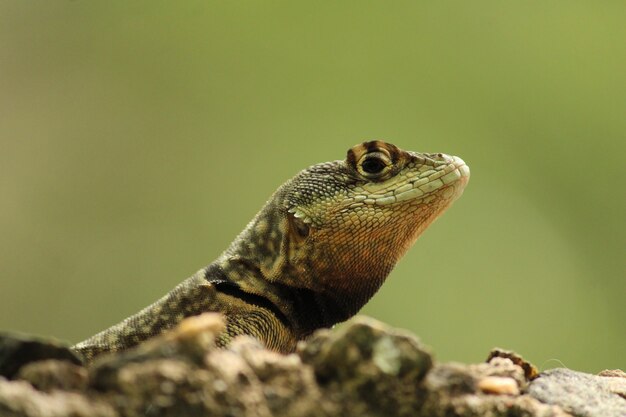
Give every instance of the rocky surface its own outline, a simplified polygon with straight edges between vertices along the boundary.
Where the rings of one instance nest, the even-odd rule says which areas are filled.
[[[28,335],[12,333],[0,332],[0,375],[11,379],[25,365],[31,362],[35,362],[47,359],[57,359],[80,365],[81,361],[76,355],[60,342],[53,339],[46,339]]]
[[[546,372],[529,386],[528,393],[532,397],[549,404],[557,404],[564,409],[581,416],[619,416],[626,417],[626,378],[615,376],[597,376],[564,369],[553,369]]]
[[[555,369],[538,374],[533,366],[514,353],[496,349],[489,354],[487,362],[478,364],[435,363],[430,352],[412,334],[394,329],[372,319],[358,317],[332,330],[319,331],[300,346],[295,354],[282,355],[268,351],[253,339],[243,337],[235,340],[228,349],[215,349],[214,336],[223,326],[219,315],[205,314],[185,321],[173,331],[125,353],[103,357],[88,368],[83,367],[67,348],[58,343],[3,333],[0,337],[0,417],[52,417],[193,416],[415,416],[560,417],[573,416],[626,417],[626,374],[618,370],[606,371],[596,376],[563,369]]]

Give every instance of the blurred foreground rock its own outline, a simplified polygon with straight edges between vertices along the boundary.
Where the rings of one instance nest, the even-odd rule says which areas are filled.
[[[227,350],[214,347],[214,334],[223,327],[219,315],[205,314],[185,321],[175,330],[124,353],[103,357],[87,369],[81,366],[72,353],[58,343],[4,333],[0,335],[0,370],[6,370],[0,377],[0,417],[54,417],[191,416],[418,416],[564,417],[568,416],[603,417],[626,417],[626,374],[618,370],[602,372],[598,377],[564,369],[557,369],[538,374],[533,366],[514,353],[500,350],[492,351],[486,363],[467,365],[454,363],[436,364],[430,353],[413,334],[393,329],[373,319],[358,317],[332,330],[319,331],[306,342],[301,343],[296,354],[282,355],[266,350],[253,339],[243,337],[235,340]]]

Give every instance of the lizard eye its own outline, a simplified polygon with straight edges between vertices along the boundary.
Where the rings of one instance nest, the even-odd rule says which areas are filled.
[[[386,166],[384,162],[380,159],[375,157],[370,157],[365,160],[361,165],[362,169],[367,173],[372,174],[376,174],[381,172]]]
[[[388,156],[381,152],[372,152],[364,155],[356,166],[360,174],[368,178],[376,178],[387,172],[390,168],[391,162]]]

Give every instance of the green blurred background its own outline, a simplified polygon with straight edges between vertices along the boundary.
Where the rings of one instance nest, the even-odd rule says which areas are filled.
[[[0,327],[79,341],[151,303],[184,278],[213,260],[246,224],[278,185],[308,164],[343,158],[350,145],[378,137],[407,149],[460,155],[471,165],[472,179],[463,197],[416,243],[363,312],[393,325],[413,330],[445,360],[481,361],[493,346],[515,349],[542,368],[564,366],[592,372],[626,366],[626,163],[626,8],[622,1],[275,2],[271,1],[148,1],[5,1],[0,4]]]

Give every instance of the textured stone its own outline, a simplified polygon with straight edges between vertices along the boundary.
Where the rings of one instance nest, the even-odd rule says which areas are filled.
[[[292,417],[378,416],[445,417],[626,417],[625,405],[626,379],[620,370],[606,371],[599,376],[558,369],[537,375],[534,367],[514,352],[494,348],[485,364],[435,363],[429,351],[412,335],[365,317],[355,318],[334,329],[318,331],[305,342],[300,343],[296,354],[283,355],[266,350],[254,339],[247,337],[235,338],[228,348],[218,349],[215,345],[215,335],[224,323],[217,315],[203,315],[183,321],[176,329],[128,351],[103,357],[88,368],[66,360],[43,360],[39,350],[14,350],[20,359],[17,371],[12,371],[13,382],[0,377],[0,417],[137,417],[141,416],[186,417]]]
[[[5,417],[119,417],[118,413],[114,410],[113,406],[105,401],[72,392],[55,391],[50,393],[39,392],[31,385],[24,381],[10,381],[0,378],[0,416]]]
[[[415,394],[417,387],[432,366],[432,358],[428,350],[411,334],[393,329],[379,321],[359,316],[335,330],[317,332],[306,344],[302,344],[299,352],[304,362],[313,366],[317,379],[327,396],[343,408],[343,415],[410,415],[414,412],[418,399]]]
[[[47,338],[17,333],[11,332],[0,332],[0,375],[10,379],[14,377],[19,371],[21,367],[29,363],[47,359],[56,359],[68,361],[75,364],[81,364],[81,360],[69,349],[69,346],[53,338]]]
[[[54,390],[77,391],[81,391],[85,389],[87,385],[87,370],[83,367],[66,361],[52,360],[44,360],[30,363],[22,367],[18,373],[16,379],[24,380],[28,382],[36,388],[41,391],[49,392]]]
[[[425,378],[423,386],[419,389],[421,400],[415,416],[426,417],[506,417],[572,417],[567,413],[558,406],[548,405],[525,395],[517,395],[485,393],[480,389],[480,382],[487,378],[498,377],[514,380],[517,384],[524,383],[523,378],[524,373],[523,369],[508,359],[494,365],[493,361],[489,363],[470,365],[455,363],[441,364],[435,365]]]
[[[621,396],[616,381],[622,386],[621,392],[626,392],[626,378],[620,378],[591,375],[562,368],[545,371],[529,385],[528,394],[532,397],[546,403],[558,405],[576,416],[589,417],[626,417],[626,399]]]

